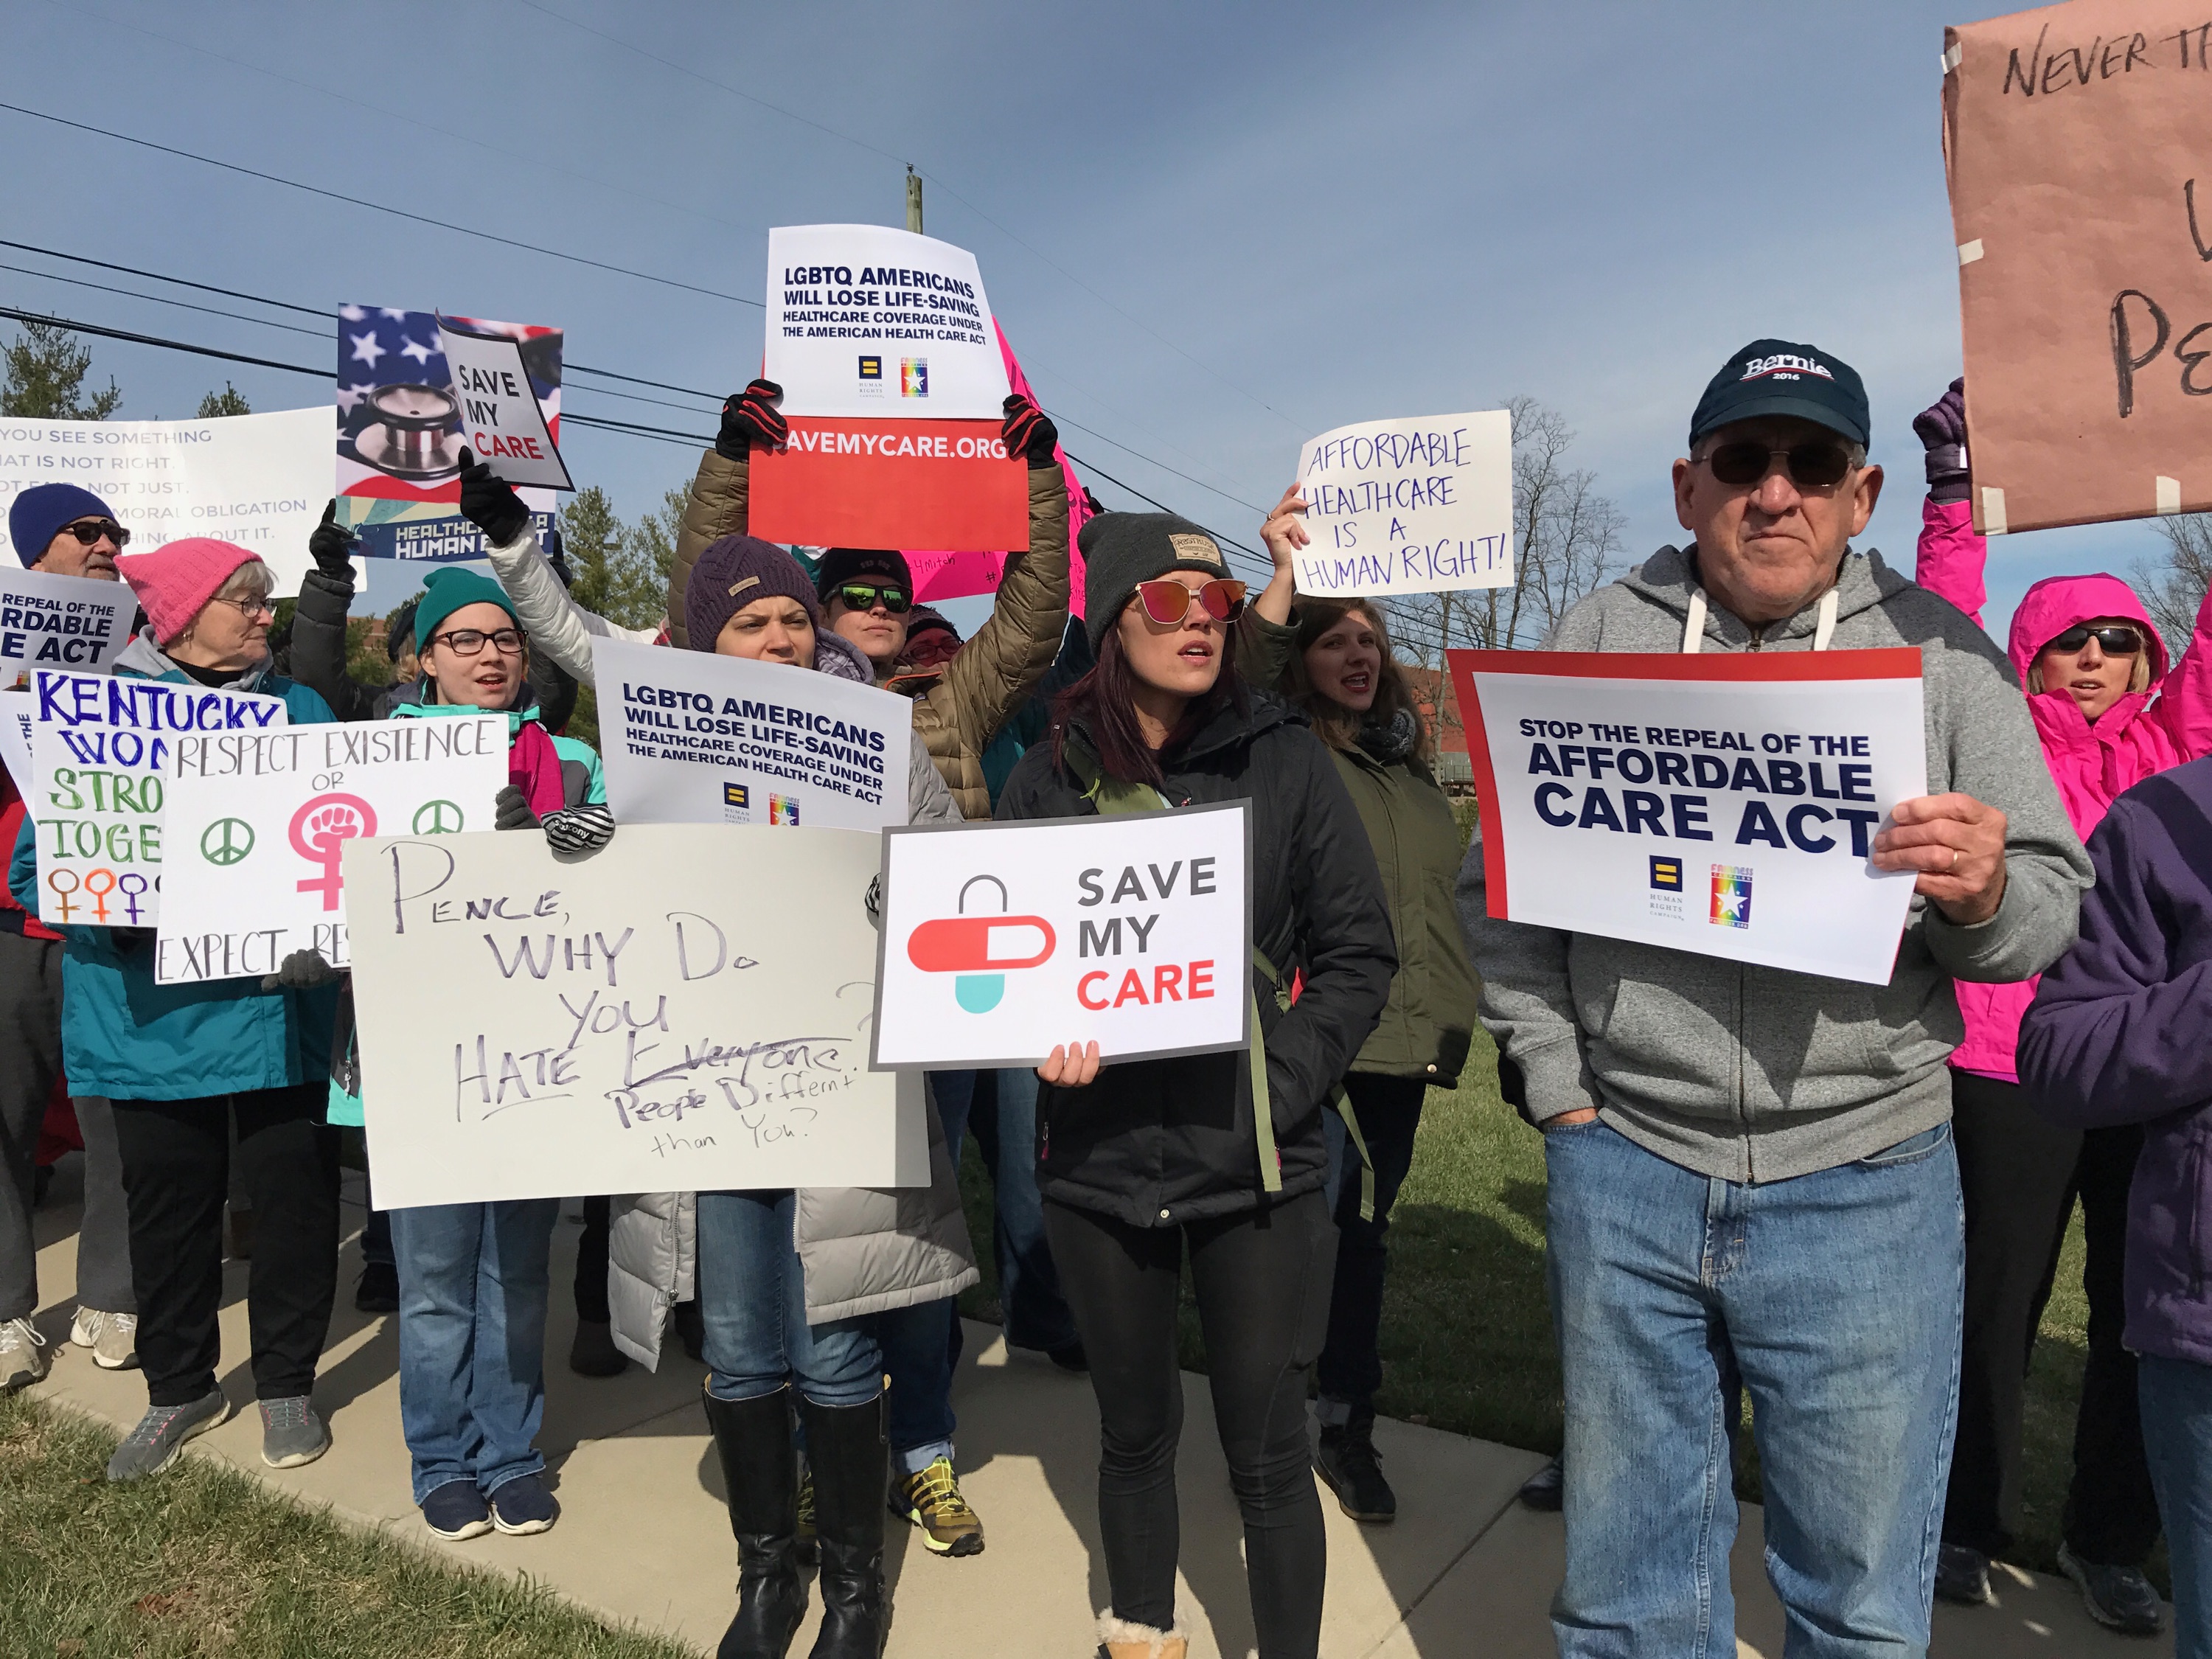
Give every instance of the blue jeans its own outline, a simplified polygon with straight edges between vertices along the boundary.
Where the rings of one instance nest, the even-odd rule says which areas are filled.
[[[388,1212],[400,1288],[399,1332],[402,1422],[412,1460],[414,1499],[418,1504],[441,1485],[468,1480],[487,1496],[514,1478],[542,1471],[545,1462],[533,1444],[544,1409],[544,1347],[548,1303],[550,1239],[559,1206],[554,1199],[398,1208]]]
[[[994,1247],[1006,1340],[1013,1346],[1050,1352],[1066,1348],[1078,1340],[1076,1329],[1047,1240],[1042,1198],[1036,1179],[1036,1117],[1039,1082],[1032,1067],[1001,1069],[995,1079],[997,1098],[993,1135],[985,1150],[992,1165],[994,1195]]]
[[[864,1404],[881,1389],[882,1355],[868,1320],[856,1317],[811,1327],[806,1321],[802,1267],[793,1243],[793,1194],[787,1190],[702,1193],[697,1195],[697,1297],[711,1395],[731,1401],[755,1398],[793,1384],[816,1405],[836,1407]]]
[[[927,1468],[937,1457],[952,1458],[957,1421],[949,1395],[961,1345],[957,1298],[942,1298],[877,1315],[876,1329],[890,1385],[886,1431],[898,1474],[909,1474]],[[928,1083],[954,1169],[957,1170],[977,1073],[972,1071],[930,1073]]]
[[[1962,1196],[1948,1124],[1863,1160],[1790,1180],[1753,1185],[1699,1176],[1644,1150],[1601,1121],[1547,1133],[1548,1273],[1565,1380],[1566,1572],[1552,1611],[1560,1659],[1652,1653],[1735,1659],[1735,1609],[1727,1567],[1738,1522],[1730,1451],[1736,1385],[1750,1393],[1765,1499],[1765,1565],[1787,1616],[1786,1656],[1923,1656],[1928,1647],[1935,1562],[1956,1417],[1964,1270]]]
[[[2212,1659],[2212,1366],[2146,1353],[2136,1360],[2142,1435],[2167,1543],[2174,1602],[2175,1659]]]

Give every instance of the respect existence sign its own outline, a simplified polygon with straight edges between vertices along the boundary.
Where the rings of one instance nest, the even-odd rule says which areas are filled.
[[[1308,441],[1301,449],[1298,477],[1306,501],[1309,544],[1293,558],[1297,591],[1316,596],[1374,596],[1510,586],[1514,580],[1510,414],[1502,410],[1447,416],[1374,421],[1340,428]]]
[[[756,823],[873,830],[908,821],[912,704],[896,695],[820,672],[702,652],[677,652],[597,638],[592,641],[608,803],[620,823]]]
[[[147,927],[160,921],[167,770],[174,749],[185,738],[204,734],[252,732],[288,726],[289,712],[282,698],[126,677],[77,675],[40,671],[33,677],[31,753],[33,787],[26,804],[36,841],[40,919],[58,924]]]
[[[175,744],[167,778],[167,867],[155,965],[158,983],[185,983],[273,973],[292,951],[311,947],[339,968],[351,963],[343,910],[343,849],[347,840],[403,830],[419,836],[471,833],[492,829],[496,793],[508,781],[506,715],[449,715],[184,737]]]
[[[1243,1048],[1250,1040],[1249,804],[1241,802],[1168,811],[1002,824],[896,828],[883,838],[884,897],[873,1063],[879,1067],[1035,1065],[1059,1042],[1098,1041],[1102,1058],[1118,1060]]]
[[[1867,983],[1887,983],[1912,895],[1912,874],[1875,872],[1868,863],[1873,836],[1897,803],[1927,793],[1920,653],[1905,649],[1706,656],[1455,651],[1448,653],[1467,727],[1480,808],[1489,915]]]
[[[629,1192],[928,1184],[929,1164],[921,1075],[874,1073],[867,1064],[876,939],[864,899],[880,859],[874,834],[625,823],[607,847],[583,854],[556,854],[541,836],[513,834],[349,839],[343,854],[373,1202],[382,1207]]]
[[[127,641],[137,605],[135,595],[125,582],[93,580],[0,565],[0,691],[27,690],[32,671],[40,666],[104,673]]]

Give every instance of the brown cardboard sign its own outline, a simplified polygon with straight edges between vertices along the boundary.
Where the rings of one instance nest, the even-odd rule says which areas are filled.
[[[1975,522],[1986,534],[2212,508],[2212,0],[2075,0],[1945,31],[1942,136],[1960,267]]]

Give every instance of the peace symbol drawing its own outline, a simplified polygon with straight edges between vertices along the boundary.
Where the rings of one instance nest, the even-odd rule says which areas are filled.
[[[459,833],[464,827],[464,814],[458,804],[449,800],[434,799],[426,803],[416,811],[412,820],[412,832],[419,835]]]
[[[241,861],[252,852],[255,841],[254,832],[248,823],[237,817],[223,817],[210,824],[200,839],[200,851],[206,860],[219,866],[228,866]]]

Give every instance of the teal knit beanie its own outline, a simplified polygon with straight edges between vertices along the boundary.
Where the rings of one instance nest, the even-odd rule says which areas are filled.
[[[486,602],[501,607],[520,628],[520,619],[510,599],[498,583],[477,572],[458,568],[435,569],[428,578],[414,617],[414,635],[418,655],[427,649],[428,641],[448,617],[460,609]]]

